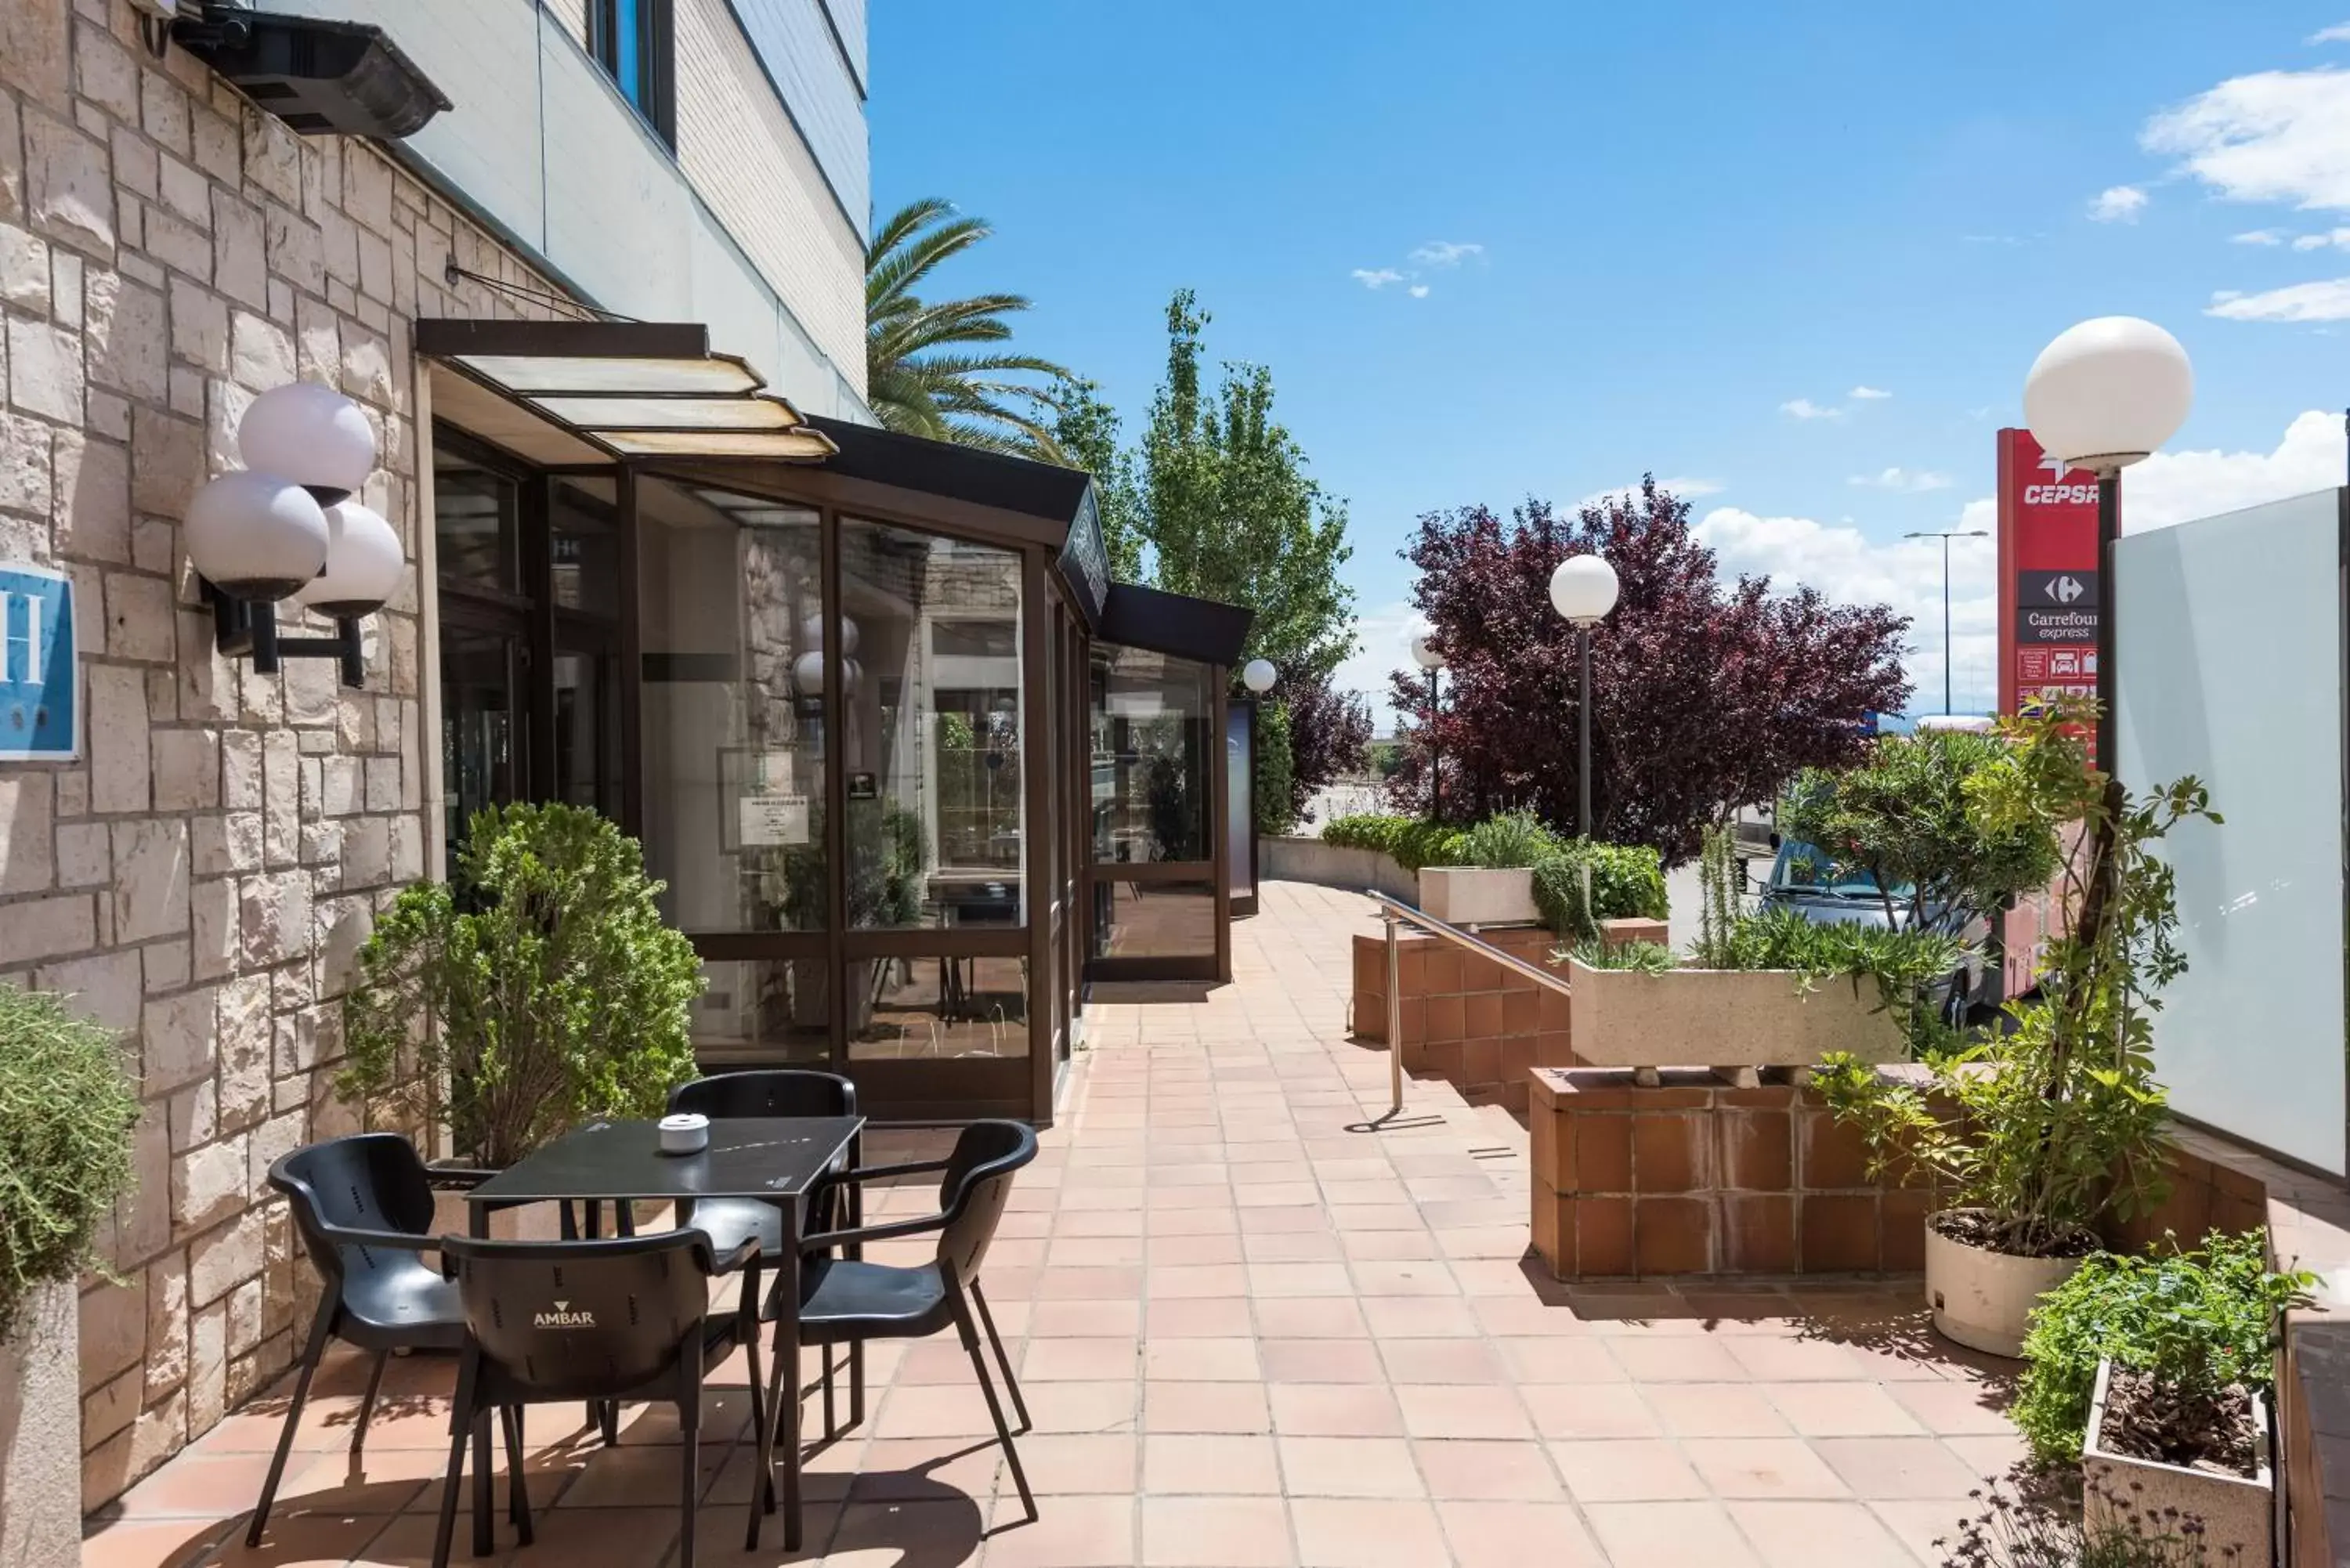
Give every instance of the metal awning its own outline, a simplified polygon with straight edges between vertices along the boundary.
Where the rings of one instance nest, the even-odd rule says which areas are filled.
[[[706,327],[690,323],[487,320],[429,318],[416,322],[414,344],[418,357],[444,365],[483,390],[526,412],[549,430],[531,436],[544,445],[562,444],[567,437],[585,443],[597,460],[607,458],[747,458],[790,462],[822,462],[839,450],[828,436],[809,425],[785,398],[764,390],[764,379],[740,357],[711,351]]]

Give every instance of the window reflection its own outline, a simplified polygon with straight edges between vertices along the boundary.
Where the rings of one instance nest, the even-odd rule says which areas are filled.
[[[441,576],[471,588],[513,592],[516,589],[518,486],[513,480],[436,448],[433,493],[437,571]]]
[[[1211,854],[1208,834],[1212,774],[1209,727],[1213,707],[1210,669],[1203,664],[1132,648],[1097,643],[1092,662],[1092,803],[1095,856],[1097,862],[1207,861]]]
[[[1215,950],[1216,890],[1211,882],[1125,882],[1104,879],[1096,881],[1096,908],[1092,955],[1097,958],[1159,958],[1212,956]]]
[[[802,960],[704,962],[705,990],[693,1002],[690,1019],[696,1058],[704,1064],[733,1063],[826,1063],[829,1054],[829,964],[819,957]]]
[[[861,1016],[853,1021],[849,1049],[852,1059],[902,1059],[1027,1055],[1029,1043],[1026,1015],[1028,962],[1020,957],[932,957],[852,961],[848,967],[852,980],[861,980]]]

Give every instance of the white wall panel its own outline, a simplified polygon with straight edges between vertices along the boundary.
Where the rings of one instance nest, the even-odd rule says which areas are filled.
[[[728,0],[781,97],[861,241],[867,236],[871,203],[868,137],[862,94],[851,68],[834,30],[839,26],[841,42],[848,37],[847,22],[856,22],[856,37],[863,38],[862,18],[836,11],[828,20],[821,0]]]
[[[2164,850],[2177,872],[2181,946],[2190,967],[2168,991],[2154,1026],[2158,1071],[2178,1112],[2328,1171],[2345,1171],[2345,964],[2342,496],[2330,491],[2124,538],[2117,546],[2114,590],[2119,608],[2117,765],[2124,782],[2138,791],[2190,773],[2203,780],[2226,824],[2178,828]]]

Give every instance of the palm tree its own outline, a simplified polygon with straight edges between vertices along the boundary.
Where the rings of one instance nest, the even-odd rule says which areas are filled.
[[[1058,404],[1051,383],[1067,376],[1059,365],[1029,354],[971,352],[972,346],[1005,342],[1012,333],[1003,316],[1030,307],[1026,296],[998,293],[928,304],[910,291],[934,268],[992,234],[983,219],[956,216],[951,202],[929,197],[911,202],[889,217],[875,234],[868,252],[868,401],[885,429],[1055,462],[1064,461],[1048,423]],[[1045,386],[1014,378],[1025,376],[1047,378]]]

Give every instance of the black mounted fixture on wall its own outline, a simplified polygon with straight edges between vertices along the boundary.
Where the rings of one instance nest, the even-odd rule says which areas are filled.
[[[181,0],[178,18],[170,23],[170,37],[264,108],[303,135],[341,134],[394,140],[412,134],[452,104],[378,26],[259,12],[213,0],[204,5]]]

